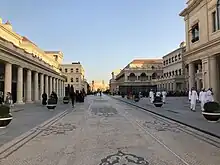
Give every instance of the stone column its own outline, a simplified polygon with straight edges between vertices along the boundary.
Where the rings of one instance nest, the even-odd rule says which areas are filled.
[[[62,84],[61,86],[62,82],[63,81],[59,80],[59,89],[58,87],[59,91],[59,96],[62,97]]]
[[[48,81],[48,77],[49,76],[45,75],[45,92],[49,98],[49,90],[48,85],[49,85]]]
[[[195,67],[194,63],[189,63],[189,90],[193,87],[195,86]]]
[[[34,101],[39,101],[39,91],[38,78],[38,74],[36,71],[34,74]]]
[[[12,90],[12,64],[8,63],[6,63],[5,66],[5,71],[4,75],[5,73],[4,80],[4,100],[6,99],[7,93],[8,92],[10,92],[11,94]]]
[[[42,95],[44,92],[44,74],[40,74],[40,100],[42,100]]]
[[[57,93],[56,90],[56,78],[52,78],[53,82],[53,91]]]
[[[56,79],[56,90],[58,97],[60,97],[59,84],[59,79]]]
[[[16,104],[24,104],[23,99],[23,68],[19,66],[17,69],[17,99]]]
[[[26,102],[32,102],[32,97],[31,99],[32,93],[32,75],[31,70],[27,70],[27,95]]]
[[[209,60],[209,70],[210,68],[209,72],[210,76],[209,82],[210,80],[210,88],[214,89],[213,90],[214,95],[212,96],[214,96],[214,100],[217,101],[219,100],[217,96],[218,96],[219,91],[218,88],[218,83],[217,85],[218,81],[218,77],[217,72],[218,72],[217,69],[217,62],[216,57],[211,57]]]
[[[49,85],[50,83],[49,88],[49,96],[52,92],[52,77],[49,77]]]

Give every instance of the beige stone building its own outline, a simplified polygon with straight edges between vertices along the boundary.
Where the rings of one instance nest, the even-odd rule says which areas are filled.
[[[186,64],[186,71],[188,74],[189,84],[189,88],[196,87],[198,90],[202,88],[213,88],[214,96],[215,100],[220,101],[220,90],[219,86],[220,82],[219,70],[220,66],[220,9],[220,0],[187,0],[187,6],[180,14],[180,16],[184,17],[185,23],[186,45],[186,51],[184,55],[184,59]]]
[[[124,69],[120,71],[120,73],[116,75],[114,83],[115,85],[115,82],[118,87],[117,91],[118,90],[119,92],[128,93],[133,92],[131,93],[138,92],[146,92],[153,88],[156,89],[156,85],[152,84],[152,80],[156,79],[163,75],[163,64],[162,59],[135,59],[127,65]],[[110,86],[112,86],[111,82],[110,81]]]
[[[14,31],[10,22],[3,23],[0,17],[0,91],[4,92],[4,97],[6,96],[7,92],[11,92],[14,102],[21,104],[28,102],[39,101],[44,91],[49,94],[54,90],[58,95],[60,97],[64,96],[64,82],[65,78],[59,70],[61,63],[63,59],[63,54],[59,51],[45,51],[41,49],[35,44],[25,37],[18,34]]]
[[[67,90],[68,85],[73,85],[75,93],[76,91],[80,91],[84,89],[86,92],[87,85],[85,77],[85,72],[83,67],[81,63],[79,62],[74,62],[70,64],[62,64],[61,67],[60,71],[66,76],[65,87]]]
[[[116,93],[118,93],[119,89],[119,83],[120,82],[116,81],[116,77],[121,71],[121,69],[117,69],[119,70],[114,70],[111,74],[112,77],[109,81],[109,87],[111,94]]]
[[[91,88],[92,93],[93,92],[94,92],[98,90],[104,91],[108,89],[109,87],[109,85],[104,82],[106,81],[102,80],[98,81],[100,80],[94,80],[89,84]]]
[[[186,81],[184,74],[184,69],[183,54],[185,51],[185,44],[186,43],[182,42],[179,47],[175,50],[171,52],[164,56],[163,57],[163,75],[160,77],[156,79],[152,80],[152,83],[157,85],[157,89],[159,90],[163,90],[164,89],[167,91],[184,91],[186,87],[185,84],[186,84],[185,80]]]

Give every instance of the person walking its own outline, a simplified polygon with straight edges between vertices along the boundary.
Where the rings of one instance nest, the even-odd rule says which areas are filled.
[[[42,95],[42,105],[46,105],[47,103],[47,94],[44,92]]]
[[[162,102],[165,104],[167,92],[164,90],[162,92]]]
[[[151,90],[149,94],[151,104],[152,102],[153,104],[154,98],[154,93],[152,89]]]
[[[72,108],[74,108],[75,104],[76,94],[75,94],[73,86],[71,86],[70,92],[70,96],[72,104]]]
[[[192,87],[190,99],[192,100],[190,102],[191,106],[190,104],[190,109],[193,111],[195,111],[196,105],[197,99],[198,101],[198,96],[197,91],[193,88],[195,87]]]
[[[204,111],[204,105],[206,102],[206,94],[205,89],[202,89],[199,94],[199,99],[201,106],[201,110]]]
[[[205,95],[206,99],[206,102],[214,102],[214,100],[212,88],[209,88],[206,93],[206,97]]]

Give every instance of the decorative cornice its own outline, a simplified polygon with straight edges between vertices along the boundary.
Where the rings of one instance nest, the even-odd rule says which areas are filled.
[[[191,4],[186,7],[179,15],[180,16],[184,17],[188,14],[199,5],[202,1],[200,0],[194,0]]]
[[[54,77],[62,76],[57,72],[51,68],[50,67],[50,66],[45,65],[46,63],[31,54],[25,52],[23,49],[16,47],[11,43],[7,42],[7,46],[5,45],[5,41],[4,41],[0,39],[0,51],[2,52],[1,55],[1,59],[4,58],[3,60],[6,61],[11,62],[14,64],[36,71],[40,70],[40,72],[49,75],[54,75]]]

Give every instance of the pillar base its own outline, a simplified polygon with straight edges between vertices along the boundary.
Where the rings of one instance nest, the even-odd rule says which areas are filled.
[[[26,104],[22,101],[19,101],[13,104],[17,105],[21,105]]]
[[[26,103],[35,103],[31,100],[27,100]]]

